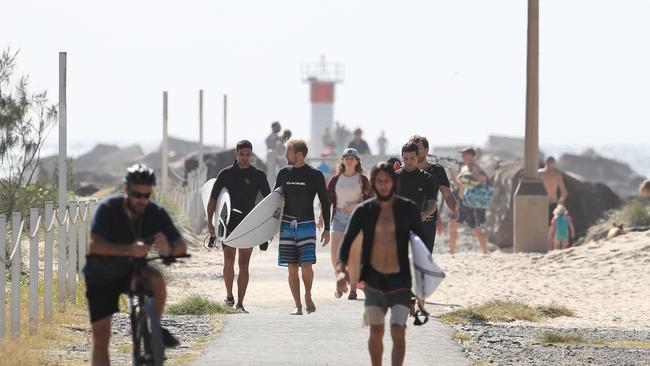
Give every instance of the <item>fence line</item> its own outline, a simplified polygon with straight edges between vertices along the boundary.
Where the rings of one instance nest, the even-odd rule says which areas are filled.
[[[21,213],[13,213],[9,224],[6,215],[0,215],[0,298],[0,340],[4,337],[6,329],[6,305],[7,295],[10,294],[10,310],[11,334],[18,337],[21,333],[21,281],[23,269],[29,269],[28,303],[28,322],[30,334],[34,334],[38,329],[40,303],[43,307],[42,317],[47,321],[52,320],[54,274],[53,267],[54,245],[54,231],[58,229],[58,253],[59,259],[57,271],[59,288],[58,299],[61,309],[65,307],[66,299],[75,299],[77,284],[80,278],[80,271],[84,266],[90,227],[89,222],[96,209],[96,200],[88,201],[70,201],[65,209],[55,208],[53,202],[46,202],[42,214],[40,208],[30,208],[28,218],[23,218]],[[42,263],[43,273],[43,287],[42,298],[39,298],[40,265],[39,250],[42,241],[44,254]],[[22,254],[23,238],[28,239],[29,246],[27,267],[23,268],[23,259]],[[11,284],[7,292],[6,275],[8,269],[11,275]],[[7,240],[8,223],[11,227],[11,239]],[[41,242],[41,227],[45,236]],[[28,219],[28,228],[25,227]]]

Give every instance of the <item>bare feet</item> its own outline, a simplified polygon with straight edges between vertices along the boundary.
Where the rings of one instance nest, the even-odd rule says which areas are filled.
[[[288,314],[291,315],[303,315],[302,306],[296,306],[294,310],[290,313]]]
[[[312,313],[316,311],[316,307],[311,297],[312,296],[305,296],[306,306],[306,310],[308,314]]]

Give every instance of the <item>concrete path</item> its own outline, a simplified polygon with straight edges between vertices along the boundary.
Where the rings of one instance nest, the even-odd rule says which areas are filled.
[[[251,264],[251,281],[245,303],[249,314],[226,315],[223,332],[206,346],[203,354],[193,365],[370,365],[367,349],[368,328],[360,326],[363,309],[363,300],[351,301],[346,298],[334,299],[334,278],[329,255],[329,247],[318,249],[318,263],[314,266],[315,276],[313,295],[317,308],[316,313],[300,316],[287,315],[292,309],[292,300],[286,279],[287,270],[277,266],[277,245],[271,245],[267,253],[255,250]],[[409,318],[407,333],[407,344],[406,365],[469,365],[470,361],[451,337],[452,329],[432,318],[425,326],[412,326],[413,318]],[[384,340],[384,365],[390,365],[391,340],[388,328]]]

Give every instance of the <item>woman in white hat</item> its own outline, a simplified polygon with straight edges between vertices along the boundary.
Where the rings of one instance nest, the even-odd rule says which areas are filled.
[[[327,188],[330,203],[332,221],[331,228],[331,259],[335,271],[339,248],[352,213],[358,204],[372,195],[368,178],[363,174],[364,170],[357,150],[353,148],[345,148],[339,162],[336,175],[330,179]],[[359,275],[359,266],[361,250],[361,235],[358,236],[353,245],[349,260],[350,286],[351,290],[348,298],[352,300],[357,298],[356,288]],[[337,290],[335,296],[339,298],[342,294]]]

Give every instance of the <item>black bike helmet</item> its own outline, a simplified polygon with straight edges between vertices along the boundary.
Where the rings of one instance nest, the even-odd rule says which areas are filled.
[[[143,164],[135,164],[128,168],[127,169],[127,173],[124,179],[124,183],[127,185],[138,184],[148,185],[152,186],[156,185],[156,179],[154,171],[150,168]]]

